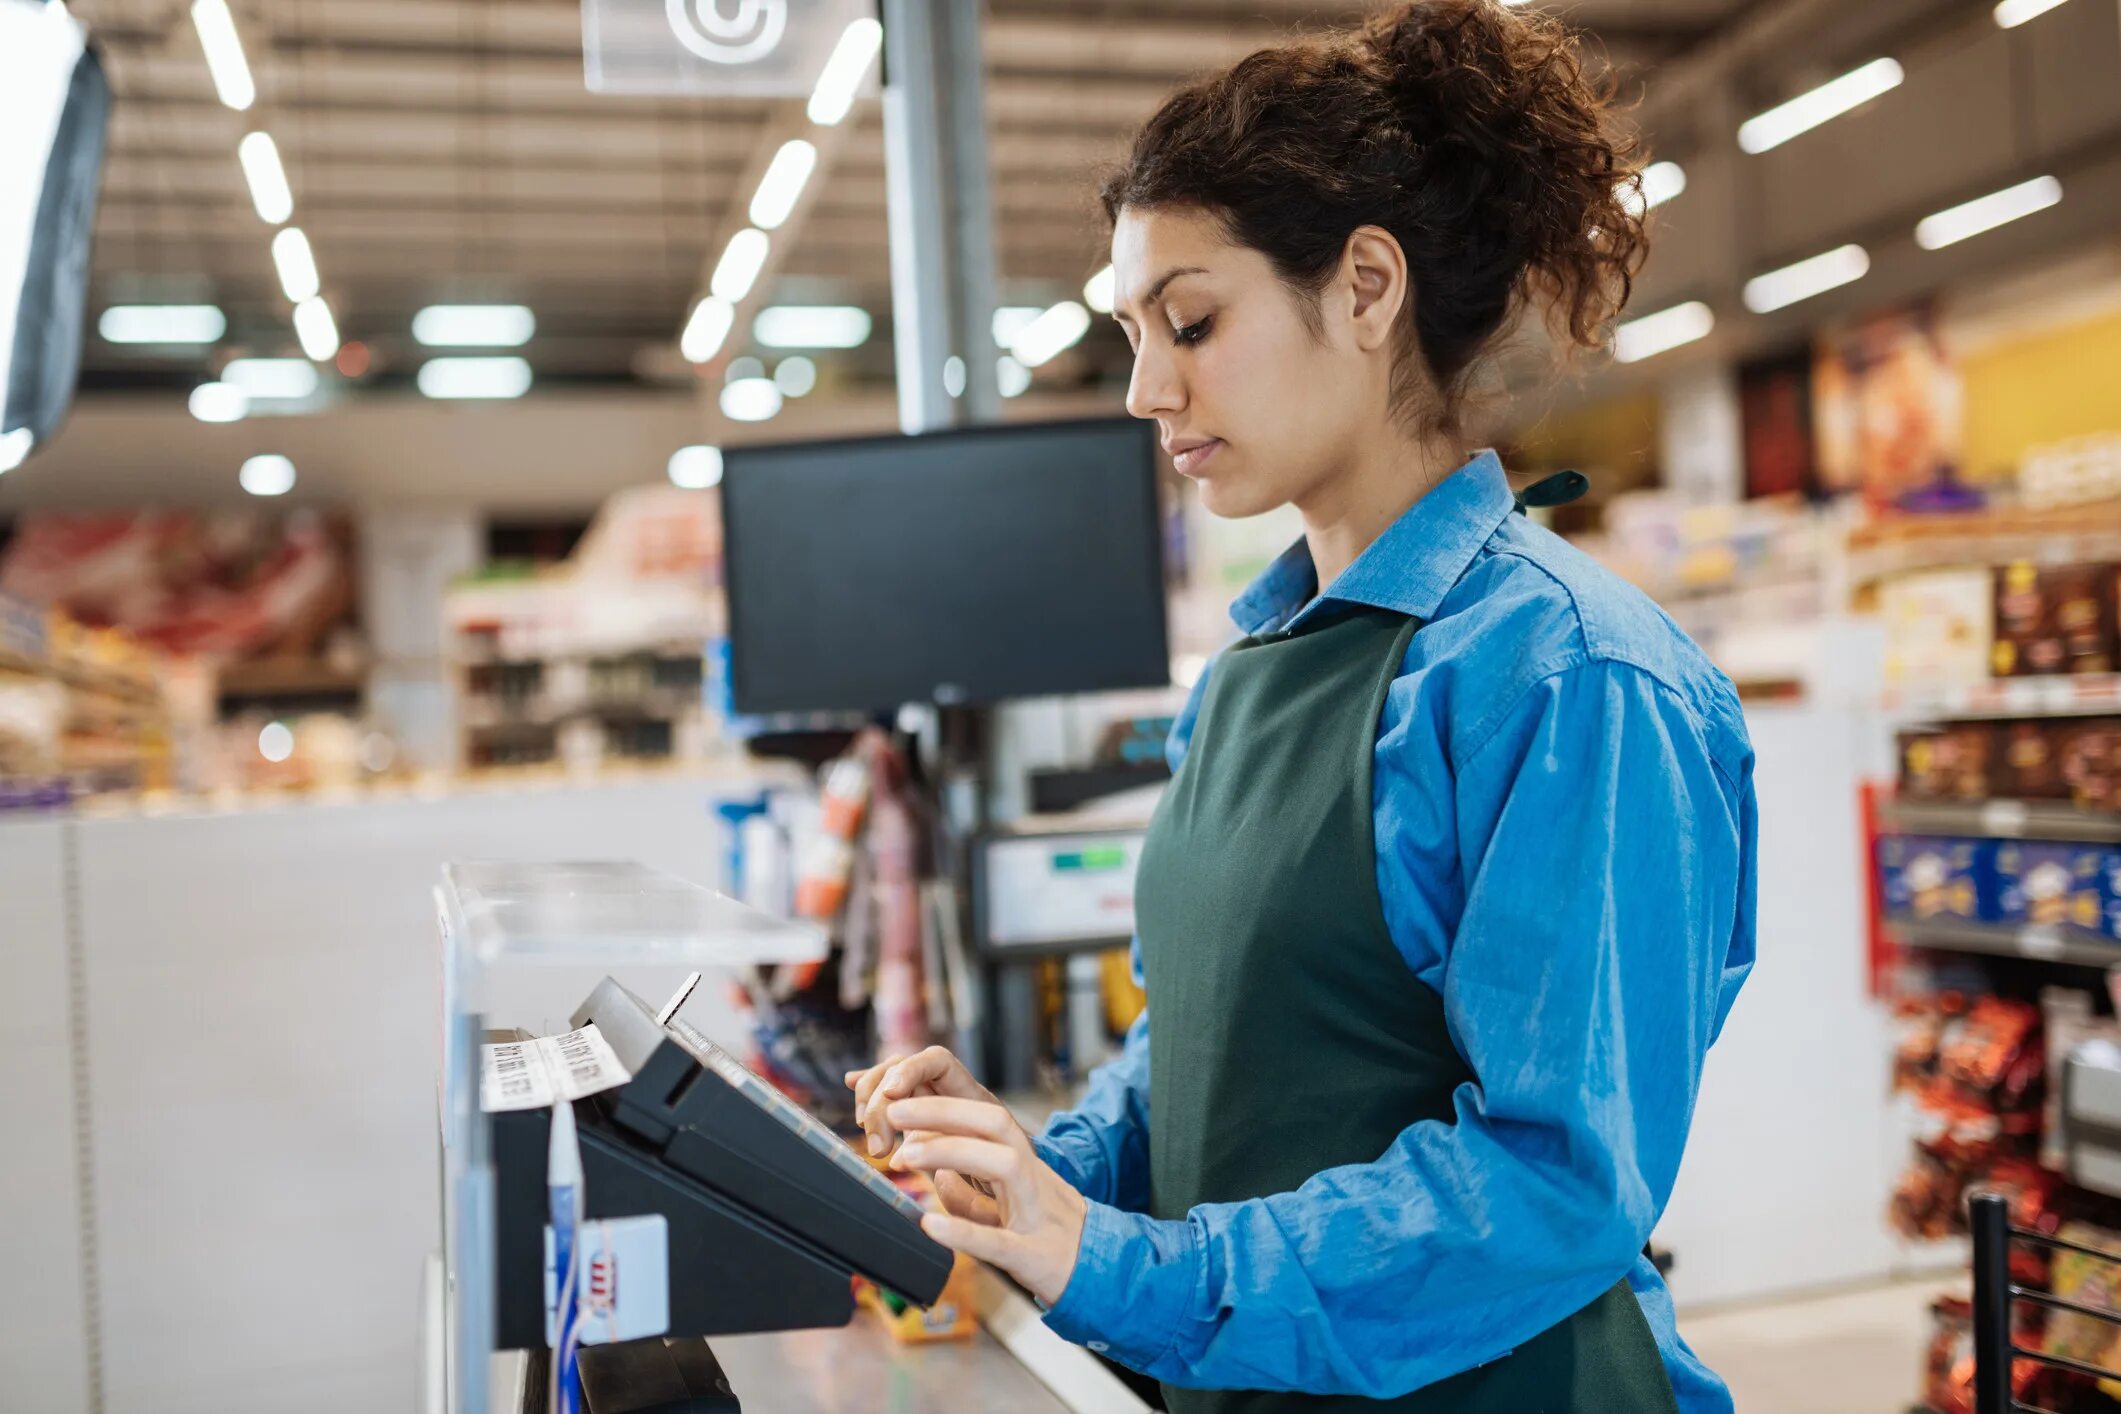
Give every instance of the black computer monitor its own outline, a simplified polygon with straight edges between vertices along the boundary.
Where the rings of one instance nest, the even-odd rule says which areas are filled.
[[[1027,697],[1168,684],[1169,656],[1151,427],[1132,418],[1005,426],[901,436],[728,449],[722,486],[733,701],[742,714],[889,709],[908,703],[975,704]]]

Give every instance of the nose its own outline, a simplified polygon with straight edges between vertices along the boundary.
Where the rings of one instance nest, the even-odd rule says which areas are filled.
[[[1170,415],[1183,411],[1186,400],[1185,387],[1174,361],[1161,350],[1154,339],[1145,334],[1136,353],[1126,400],[1127,410],[1136,418],[1151,419]]]

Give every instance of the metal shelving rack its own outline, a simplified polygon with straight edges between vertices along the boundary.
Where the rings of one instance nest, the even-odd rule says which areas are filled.
[[[2012,1329],[2012,1312],[2017,1303],[2024,1302],[2121,1326],[2120,1314],[2014,1284],[2009,1271],[2009,1248],[2013,1241],[2082,1254],[2110,1264],[2121,1265],[2121,1255],[2012,1226],[2005,1197],[1985,1192],[1969,1199],[1969,1215],[1973,1241],[1973,1331],[1975,1343],[1974,1390],[1975,1414],[2048,1414],[2038,1407],[2017,1401],[2013,1388],[2013,1365],[2021,1358],[2095,1379],[2121,1380],[2121,1371],[2016,1345]]]

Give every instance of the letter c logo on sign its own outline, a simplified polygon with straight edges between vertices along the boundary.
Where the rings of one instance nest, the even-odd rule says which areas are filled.
[[[730,65],[750,63],[772,52],[785,34],[788,0],[666,0],[666,11],[672,33],[691,53],[711,62]]]

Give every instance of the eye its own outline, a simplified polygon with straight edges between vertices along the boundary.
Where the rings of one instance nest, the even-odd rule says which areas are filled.
[[[1174,344],[1186,346],[1197,345],[1206,337],[1212,324],[1212,317],[1205,317],[1193,323],[1182,326],[1174,330],[1172,337]]]

